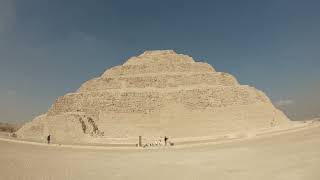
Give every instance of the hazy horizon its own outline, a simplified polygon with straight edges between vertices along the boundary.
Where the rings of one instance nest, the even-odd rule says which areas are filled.
[[[34,117],[46,112],[56,98],[79,88],[82,83],[92,78],[100,75],[107,69],[113,66],[122,64],[127,58],[141,54],[144,50],[173,49],[178,53],[187,54],[196,60],[210,63],[216,70],[232,74],[243,84],[253,86],[265,92],[271,99],[276,106],[283,110],[292,119],[306,119],[320,116],[320,73],[319,69],[320,65],[320,22],[319,1],[276,0],[266,1],[203,1],[199,2],[191,1],[155,1],[149,0],[133,1],[108,1],[96,0],[92,1],[30,0],[26,1],[18,0],[0,0],[0,122],[21,122],[30,121]]]

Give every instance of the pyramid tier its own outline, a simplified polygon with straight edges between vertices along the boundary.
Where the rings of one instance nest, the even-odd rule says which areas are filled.
[[[192,57],[188,56],[189,55],[178,54],[175,52],[171,50],[159,50],[155,51],[146,51],[142,54],[136,57],[132,57],[128,59],[128,61],[123,65],[129,65],[148,64],[156,64],[163,63],[167,64],[172,63],[193,63],[195,62]]]
[[[49,115],[45,114],[36,118],[31,122],[22,127],[17,134],[20,138],[45,141],[45,137],[49,134],[51,134],[55,142],[70,143],[77,143],[81,142],[86,143],[114,143],[115,141],[121,143],[137,143],[137,136],[143,136],[143,143],[153,142],[160,137],[167,136],[171,138],[182,138],[187,139],[191,137],[212,136],[217,137],[222,135],[243,133],[243,135],[253,130],[268,128],[276,126],[285,126],[289,125],[289,121],[283,113],[275,108],[269,103],[259,103],[237,106],[231,106],[212,109],[205,109],[200,111],[196,109],[190,110],[180,104],[173,103],[167,104],[159,111],[147,113],[124,113],[101,111],[99,115],[95,115],[80,113],[66,113],[55,115]]]
[[[48,115],[54,115],[63,113],[78,112],[82,112],[90,114],[97,114],[103,111],[107,112],[128,113],[144,113],[155,112],[165,105],[173,103],[181,104],[188,109],[201,109],[223,107],[238,105],[244,105],[258,103],[270,103],[269,99],[260,91],[247,86],[199,86],[198,87],[170,88],[164,90],[156,88],[142,89],[109,90],[73,93],[60,97],[49,110]]]
[[[206,63],[199,63],[201,62],[195,63],[168,63],[158,62],[160,63],[156,63],[148,64],[148,63],[128,65],[116,66],[106,71],[102,76],[103,78],[107,78],[113,76],[132,75],[130,76],[135,75],[152,73],[177,73],[181,72],[190,73],[201,73],[208,72],[206,73],[215,72],[214,68],[210,65]]]
[[[232,75],[225,73],[214,73],[177,73],[155,74],[150,74],[131,76],[121,76],[100,78],[96,78],[88,81],[82,85],[78,91],[79,92],[94,91],[98,91],[110,89],[138,88],[160,88],[181,87],[185,86],[208,85],[212,85],[233,86],[238,85],[237,81]]]
[[[284,126],[288,125],[288,120],[284,114],[272,106],[272,104],[264,103],[259,103],[237,106],[230,106],[211,109],[210,107],[202,110],[187,108],[180,104],[172,103],[173,104],[168,104],[159,111],[150,113],[127,113],[105,112],[100,113],[96,121],[101,131],[104,132],[105,137],[128,138],[132,137],[136,140],[132,142],[135,143],[138,136],[143,136],[144,142],[150,140],[161,137],[166,136],[173,138],[178,138],[182,137],[186,139],[190,137],[209,136],[215,136],[239,133],[247,133],[253,130],[264,128],[268,128],[276,126]]]

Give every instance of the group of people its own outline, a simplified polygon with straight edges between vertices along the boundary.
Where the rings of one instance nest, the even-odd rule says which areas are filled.
[[[142,146],[143,145],[139,145],[145,148],[146,147],[162,146],[163,145],[167,146],[168,145],[172,146],[175,144],[171,142],[170,142],[168,137],[166,135],[162,140],[162,138],[158,141],[154,143],[147,143]],[[139,142],[139,144],[142,144],[142,142]],[[137,143],[136,146],[139,146]],[[163,143],[164,141],[164,145]]]
[[[50,144],[51,142],[51,137],[50,133],[47,137],[47,143]],[[167,146],[168,142],[168,138],[169,139],[166,135],[164,138],[165,146]],[[173,146],[172,145],[174,144],[170,142],[169,142],[169,145]]]
[[[164,138],[165,146],[167,146],[168,142],[171,147],[172,145],[173,147],[174,143],[168,141],[169,138],[166,136]]]

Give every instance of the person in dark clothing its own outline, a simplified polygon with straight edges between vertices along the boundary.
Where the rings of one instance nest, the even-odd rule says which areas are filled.
[[[50,144],[51,136],[52,135],[48,135],[47,138],[47,143]]]
[[[165,147],[167,145],[168,137],[165,136],[164,139],[165,143]]]

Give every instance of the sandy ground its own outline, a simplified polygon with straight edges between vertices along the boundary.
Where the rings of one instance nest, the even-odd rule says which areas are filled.
[[[0,141],[0,179],[6,180],[17,179],[29,180],[68,179],[84,180],[93,179],[97,180],[102,179],[186,179],[229,179],[246,180],[250,179],[281,180],[285,179],[292,180],[302,179],[315,180],[320,179],[320,171],[318,170],[320,166],[320,126],[299,131],[276,135],[223,144],[205,145],[183,148],[164,148],[158,149],[130,150],[83,149],[66,147],[50,146],[43,146],[12,142]]]

